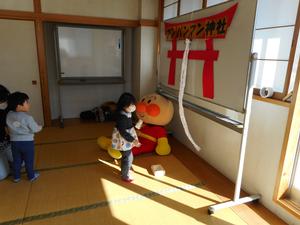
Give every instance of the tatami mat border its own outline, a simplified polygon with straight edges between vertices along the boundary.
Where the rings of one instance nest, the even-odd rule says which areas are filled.
[[[153,191],[144,193],[145,194],[137,194],[126,197],[127,198],[116,199],[109,201],[103,201],[96,203],[68,209],[42,214],[37,215],[23,218],[24,219],[19,219],[3,222],[0,223],[0,225],[14,225],[33,221],[47,219],[51,218],[70,214],[78,212],[85,211],[102,207],[106,207],[112,205],[116,205],[125,204],[129,202],[143,200],[149,198],[153,198],[157,196],[165,196],[169,194],[181,191],[192,190],[199,187],[203,186],[203,182],[198,182],[194,184],[187,184],[175,187],[170,188],[166,188],[159,190],[156,192]]]
[[[79,139],[65,140],[59,141],[45,142],[41,142],[35,143],[36,146],[43,145],[54,144],[69,143],[75,142],[86,141],[94,140],[96,141],[98,137],[93,137],[91,138],[85,138]]]

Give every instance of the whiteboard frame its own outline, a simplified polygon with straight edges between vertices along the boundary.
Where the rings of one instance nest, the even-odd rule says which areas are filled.
[[[84,84],[123,84],[125,83],[124,74],[124,57],[125,51],[124,44],[125,42],[124,37],[125,29],[117,27],[99,26],[88,25],[76,24],[72,24],[58,23],[56,24],[55,25],[54,34],[54,38],[55,52],[57,64],[57,80],[58,84],[65,85],[70,85],[75,84],[73,85]],[[62,77],[61,64],[61,60],[59,50],[59,45],[58,28],[60,27],[83,28],[105,30],[117,30],[121,31],[121,76],[116,77],[116,76],[112,77],[106,76],[108,77],[98,77],[94,76],[88,77],[87,76],[81,77]]]

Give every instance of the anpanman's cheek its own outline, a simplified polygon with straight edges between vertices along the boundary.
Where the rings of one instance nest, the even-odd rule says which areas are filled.
[[[141,114],[145,112],[146,112],[146,104],[141,102],[139,102],[138,104],[137,102],[136,109],[137,113]]]
[[[156,104],[150,104],[146,106],[146,111],[149,116],[155,117],[159,115],[160,113],[160,107]]]

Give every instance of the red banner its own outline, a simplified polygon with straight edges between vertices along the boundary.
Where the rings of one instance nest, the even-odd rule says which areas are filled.
[[[177,50],[177,40],[182,40],[187,38],[192,39],[206,39],[206,50],[190,50],[188,57],[188,59],[195,60],[204,60],[204,64],[202,74],[203,97],[214,99],[214,61],[218,60],[219,52],[213,48],[213,38],[225,38],[227,30],[231,23],[236,10],[238,4],[236,4],[224,11],[215,15],[191,21],[178,23],[165,23],[165,31],[166,39],[172,41],[172,49],[168,51],[167,57],[170,58],[170,62],[168,82],[169,85],[175,85],[176,59],[183,59],[184,50]]]
[[[227,30],[231,23],[234,15],[237,8],[238,2],[235,5],[224,11],[215,15],[191,21],[179,23],[165,23],[165,31],[166,39],[170,41],[174,39],[181,40],[185,40],[186,38],[193,39],[224,38],[226,34]]]
[[[207,39],[206,42],[206,49],[204,50],[190,50],[189,52],[188,59],[195,60],[204,60],[203,75],[202,74],[203,92],[203,96],[209,98],[213,99],[214,97],[214,87],[213,66],[213,62],[217,60],[219,55],[219,51],[214,50],[213,47],[213,40],[211,39]],[[171,59],[170,62],[168,82],[169,85],[173,85],[175,84],[175,80],[176,60],[177,58],[182,59],[183,57],[184,51],[182,50],[177,50],[177,43],[175,39],[172,42],[172,48],[168,53],[167,57]]]

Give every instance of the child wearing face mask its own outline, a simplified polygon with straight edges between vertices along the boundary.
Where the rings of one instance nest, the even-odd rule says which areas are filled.
[[[133,178],[130,173],[130,169],[132,165],[133,160],[132,147],[139,147],[140,145],[133,123],[132,119],[133,113],[136,109],[135,105],[136,101],[134,96],[129,93],[123,93],[120,97],[117,104],[117,108],[116,125],[113,131],[112,138],[112,148],[120,151],[122,155],[121,162],[121,176],[122,180],[128,182],[132,182]]]

